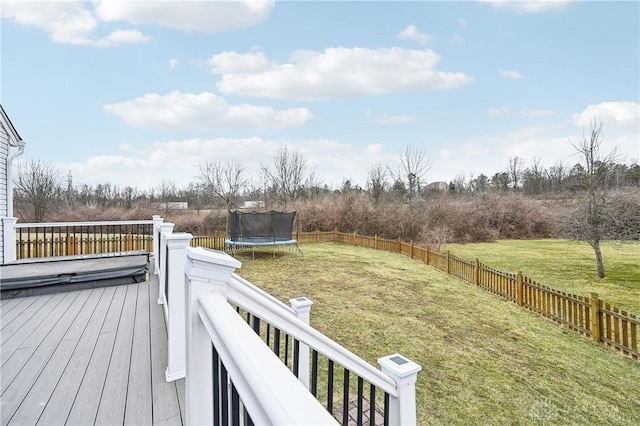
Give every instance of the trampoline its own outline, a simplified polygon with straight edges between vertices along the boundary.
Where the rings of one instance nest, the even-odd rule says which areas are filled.
[[[282,212],[272,211],[264,213],[252,212],[248,213],[237,211],[230,211],[229,216],[228,228],[229,234],[229,238],[225,240],[225,244],[235,256],[237,251],[241,249],[251,249],[253,258],[255,258],[255,247],[273,247],[273,255],[275,258],[275,251],[277,246],[282,246],[284,251],[284,246],[291,246],[292,250],[302,253],[298,246],[297,240],[293,238],[293,226],[297,212]]]

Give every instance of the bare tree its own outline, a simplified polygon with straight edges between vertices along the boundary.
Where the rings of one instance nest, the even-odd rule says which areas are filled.
[[[600,245],[605,240],[622,240],[628,237],[621,230],[617,223],[624,223],[625,219],[620,217],[620,210],[615,208],[607,191],[606,184],[607,175],[602,165],[613,163],[617,155],[615,149],[604,156],[600,153],[603,125],[593,120],[591,126],[589,134],[583,136],[582,140],[572,142],[584,171],[581,175],[581,183],[584,190],[583,196],[575,210],[565,219],[563,226],[566,232],[574,239],[586,242],[594,249],[598,274],[600,278],[606,277],[604,263]]]
[[[378,162],[371,167],[368,172],[368,177],[367,184],[369,192],[374,201],[375,205],[378,205],[382,196],[386,190],[388,186],[388,180],[387,182],[388,173],[386,168],[382,163]]]
[[[509,157],[508,161],[507,172],[509,176],[512,186],[512,190],[516,191],[521,180],[525,163],[523,159],[517,156],[512,156],[514,157]]]
[[[550,184],[551,190],[557,192],[562,190],[565,180],[568,174],[567,168],[563,164],[560,160],[555,165],[550,167],[547,173],[548,179]]]
[[[165,212],[169,210],[169,202],[176,199],[177,193],[177,187],[175,182],[163,179],[162,179],[157,189],[157,196],[159,200],[162,204],[164,208]]]
[[[36,222],[42,222],[46,216],[61,198],[62,192],[62,186],[61,173],[55,166],[50,163],[36,160],[25,161],[18,163],[17,172],[17,180],[14,181],[14,186],[18,210],[24,220]]]
[[[229,161],[224,163],[220,162],[207,162],[199,166],[200,173],[199,178],[202,182],[207,190],[211,191],[214,196],[220,199],[227,209],[232,209],[237,207],[239,197],[243,191],[247,186],[244,170],[237,161]]]
[[[407,197],[410,202],[420,194],[421,184],[425,175],[431,167],[431,165],[424,149],[415,147],[409,145],[400,150],[400,164],[397,173],[389,169],[395,181],[404,183]]]
[[[306,179],[306,171],[307,159],[298,151],[291,151],[285,146],[276,149],[273,160],[273,169],[263,167],[264,171],[268,176],[270,180],[277,189],[283,201],[285,210],[288,202],[292,202],[296,200],[300,194]]]

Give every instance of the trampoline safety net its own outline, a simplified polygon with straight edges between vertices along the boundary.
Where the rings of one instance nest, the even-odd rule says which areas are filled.
[[[247,213],[234,211],[229,213],[229,238],[232,242],[239,243],[245,242],[250,243],[274,243],[293,240],[293,224],[296,216],[296,212],[280,212],[272,211],[264,213],[253,212]]]

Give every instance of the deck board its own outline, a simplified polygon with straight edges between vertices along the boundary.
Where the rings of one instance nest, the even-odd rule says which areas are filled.
[[[12,321],[3,324],[7,332],[0,351],[9,356],[3,359],[0,374],[2,384],[0,425],[17,424],[182,424],[184,417],[184,380],[167,383],[164,378],[167,360],[166,326],[162,306],[157,304],[157,278],[153,275],[150,281],[141,283],[8,300],[2,303],[3,315]]]
[[[149,319],[149,285],[139,287],[135,320],[134,325],[133,343],[131,353],[131,363],[129,375],[125,416],[125,425],[145,425],[152,424],[152,410],[150,350]]]
[[[83,337],[96,313],[100,311],[100,303],[105,288],[101,288],[91,292],[90,296],[70,328],[64,336],[62,341],[41,373],[28,392],[11,419],[8,425],[17,425],[34,424],[38,421],[43,409],[47,407],[56,386],[62,379],[68,366],[81,368],[81,360],[74,359],[74,355],[83,351]],[[69,393],[73,393],[76,389],[64,388],[62,397],[66,399]],[[57,419],[66,419],[66,414],[62,414],[58,409],[62,407],[53,407],[58,412]]]
[[[28,419],[25,423],[33,424],[37,421],[42,424],[63,424],[66,420],[77,396],[78,390],[87,371],[87,367],[94,352],[101,329],[114,295],[114,288],[105,288],[96,307],[62,375],[53,389],[40,416],[36,417],[22,417]],[[33,412],[37,410],[29,410]]]
[[[71,308],[74,303],[79,307],[81,307],[89,293],[82,295],[76,293],[74,294],[70,293],[58,307],[44,321],[42,325],[20,344],[20,348],[14,351],[3,366],[3,373],[0,393],[4,393],[6,389],[19,373],[32,356],[41,346],[46,340],[53,341],[65,330],[77,314],[76,310]],[[47,355],[43,355],[44,360]]]

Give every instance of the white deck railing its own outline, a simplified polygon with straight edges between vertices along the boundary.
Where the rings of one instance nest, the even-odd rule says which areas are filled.
[[[223,406],[221,396],[215,394],[220,388],[220,378],[214,364],[227,373],[245,413],[257,424],[324,424],[335,420],[310,392],[310,350],[319,353],[388,395],[388,424],[412,424],[416,422],[415,401],[415,383],[420,366],[397,354],[378,359],[383,371],[377,369],[309,325],[309,313],[312,302],[305,298],[291,299],[291,308],[233,272],[242,264],[225,253],[207,249],[189,247],[191,234],[173,233],[173,226],[155,217],[156,240],[155,269],[158,274],[160,290],[159,303],[164,304],[168,325],[168,354],[167,381],[186,377],[187,420],[188,424],[217,424],[216,414]],[[299,344],[295,368],[298,378],[240,316],[234,308],[245,311],[284,333]],[[210,405],[214,399],[222,404],[216,408]]]

